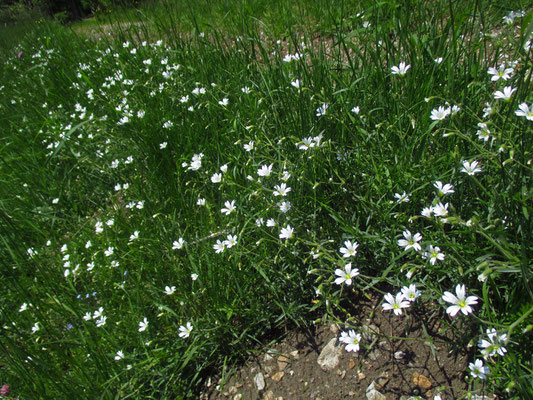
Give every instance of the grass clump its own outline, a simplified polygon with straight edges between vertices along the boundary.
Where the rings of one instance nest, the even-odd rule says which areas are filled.
[[[490,389],[517,398],[530,396],[531,261],[531,15],[505,12],[490,2],[456,3],[413,1],[409,10],[401,3],[346,2],[327,13],[323,35],[317,36],[313,26],[271,25],[240,13],[227,30],[182,25],[171,11],[163,18],[128,26],[117,24],[113,35],[92,41],[52,23],[39,26],[13,46],[4,47],[0,106],[3,124],[1,177],[2,259],[2,377],[20,397],[63,398],[68,396],[158,398],[195,396],[199,382],[222,365],[243,356],[269,333],[288,324],[308,324],[319,316],[342,319],[355,291],[380,290],[384,283],[434,302],[451,314],[442,321],[450,329],[464,329],[465,344],[473,343],[471,392],[482,391],[482,368],[490,367]],[[385,292],[384,309],[401,310],[409,305],[405,297],[396,305]],[[317,19],[322,8],[301,1],[297,6]],[[195,8],[190,11],[196,23],[212,15]],[[268,23],[277,9],[257,8]],[[292,3],[277,2],[283,11]],[[284,27],[286,38],[276,37]]]

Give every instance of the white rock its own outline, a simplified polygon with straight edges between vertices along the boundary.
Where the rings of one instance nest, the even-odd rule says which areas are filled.
[[[386,400],[386,396],[379,392],[376,388],[376,384],[373,380],[371,384],[370,384],[366,390],[366,396],[368,400]]]
[[[342,347],[336,345],[337,341],[337,338],[332,338],[325,347],[324,347],[319,356],[317,362],[322,369],[326,371],[331,371],[335,369],[339,365],[340,359],[339,359],[342,352]]]
[[[265,387],[265,382],[264,377],[262,373],[259,373],[254,376],[254,382],[258,391],[262,391]]]

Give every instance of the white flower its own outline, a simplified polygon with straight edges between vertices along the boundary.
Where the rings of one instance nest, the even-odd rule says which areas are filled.
[[[217,239],[217,241],[213,246],[213,248],[217,254],[221,253],[225,250],[226,246],[225,241],[222,241]]]
[[[276,226],[276,221],[272,218],[271,218],[266,221],[266,226],[268,227],[272,227]]]
[[[528,120],[533,121],[533,104],[530,106],[527,105],[527,103],[521,103],[519,106],[519,110],[515,110],[515,114],[520,117],[524,117]]]
[[[491,80],[495,82],[499,80],[499,79],[508,80],[514,72],[514,68],[505,68],[504,64],[500,65],[498,69],[497,69],[493,67],[488,68],[488,74],[491,75]]]
[[[395,295],[395,298],[392,294],[388,293],[384,296],[385,302],[382,304],[383,310],[393,310],[395,315],[402,315],[402,308],[407,308],[410,306],[410,302],[404,299],[403,294],[400,292]]]
[[[434,62],[438,64],[442,63],[443,59],[442,57],[436,57],[438,58],[434,59]]]
[[[427,251],[423,253],[422,257],[425,259],[429,259],[429,262],[433,265],[435,265],[436,261],[442,261],[446,258],[444,254],[440,252],[440,248],[436,246],[429,245],[427,248]]]
[[[477,173],[483,171],[478,166],[479,162],[477,161],[472,161],[472,163],[467,162],[469,161],[464,161],[463,164],[463,168],[461,168],[461,172],[467,173],[467,174],[472,176]]]
[[[102,316],[104,310],[103,307],[99,307],[99,309],[95,311],[94,310],[93,317],[91,318],[95,319],[100,318],[98,317]]]
[[[360,113],[360,107],[358,106],[356,106],[352,108],[351,111],[352,112],[357,115],[358,114]]]
[[[339,250],[343,255],[344,258],[346,258],[354,256],[357,254],[357,249],[359,245],[356,241],[352,243],[348,240],[347,239],[344,243],[344,247],[341,247]]]
[[[38,324],[38,322],[37,322],[33,325],[32,329],[32,333],[33,333],[37,332],[40,328]]]
[[[355,332],[354,330],[349,330],[351,331],[341,333],[341,338],[338,340],[346,344],[346,351],[351,352],[349,351],[358,352],[360,348],[361,335]]]
[[[178,240],[173,242],[172,250],[177,250],[181,249],[184,245],[185,243],[184,239],[180,237]]]
[[[246,151],[249,152],[253,150],[254,146],[254,142],[252,141],[251,140],[248,144],[244,144],[243,146]]]
[[[186,326],[180,326],[179,328],[180,334],[179,332],[179,337],[184,338],[184,339],[189,337],[193,329],[193,326],[191,322],[187,322]]]
[[[112,247],[108,247],[107,250],[104,251],[105,256],[109,257],[110,256],[114,253],[114,248]]]
[[[429,206],[431,207],[424,207],[421,213],[421,215],[427,218],[430,218],[433,214],[433,207]]]
[[[507,341],[507,334],[498,335],[497,331],[494,329],[487,329],[486,332],[489,340],[479,339],[478,346],[483,349],[481,351],[485,358],[493,356],[497,354],[504,356],[507,351],[505,347],[501,344],[505,344]]]
[[[445,184],[443,185],[441,181],[437,181],[434,183],[434,187],[437,189],[438,193],[439,196],[443,196],[450,193],[454,193],[453,186],[450,184]]]
[[[487,367],[483,365],[483,361],[479,359],[475,359],[475,363],[469,363],[469,368],[471,372],[472,377],[477,378],[479,378],[483,380],[486,379],[486,375],[490,374],[490,369]]]
[[[352,280],[355,276],[359,275],[359,271],[357,268],[353,269],[351,263],[349,263],[345,265],[344,270],[340,269],[339,268],[335,270],[335,275],[339,276],[334,280],[335,284],[340,285],[344,283],[348,286],[352,284]]]
[[[161,148],[159,149],[165,149],[167,147],[168,143],[166,141],[161,143],[160,143],[159,147]]]
[[[130,242],[139,238],[139,231],[133,231],[135,232],[131,235],[130,236],[129,240]]]
[[[404,62],[400,62],[399,66],[393,66],[391,69],[392,74],[401,75],[399,76],[404,76],[410,68],[411,67],[410,65],[406,65]]]
[[[287,240],[292,238],[293,237],[294,229],[289,225],[288,224],[285,228],[281,228],[281,233],[280,231],[279,238],[281,239],[285,239]]]
[[[193,281],[197,280],[199,276],[197,275],[199,274],[194,273],[192,275],[191,273],[191,278]]]
[[[246,94],[249,94],[250,92],[250,88],[246,86],[242,88],[241,87],[242,92]]]
[[[197,201],[197,205],[202,206],[204,206],[206,203],[206,199],[204,198],[199,198]]]
[[[104,228],[103,230],[103,223],[99,221],[98,220],[95,224],[95,233],[98,234],[102,232],[103,232]]]
[[[272,164],[268,165],[270,166],[263,165],[260,169],[258,169],[257,173],[259,176],[263,176],[265,177],[270,176],[270,175],[272,171]]]
[[[295,79],[297,80],[291,82],[291,85],[296,88],[300,88],[302,82],[298,79]]]
[[[138,331],[141,332],[142,332],[146,330],[149,324],[149,322],[145,316],[143,320],[144,321],[139,322],[139,327]]]
[[[229,215],[234,211],[236,210],[235,204],[235,200],[230,201],[227,201],[224,203],[225,207],[221,209],[221,212],[227,215]]]
[[[26,310],[28,306],[28,304],[26,303],[24,303],[20,306],[19,311],[20,312],[22,312]]]
[[[483,123],[481,122],[476,125],[481,129],[478,129],[476,133],[477,133],[478,138],[482,140],[487,141],[490,139],[490,133],[491,133],[486,123]]]
[[[441,106],[437,109],[432,109],[430,118],[433,120],[443,120],[451,113],[451,109]]]
[[[276,196],[286,196],[291,190],[292,189],[285,184],[285,183],[280,184],[282,185],[277,185],[273,188],[275,189],[273,193],[275,197]]]
[[[409,288],[406,286],[402,287],[401,292],[405,300],[412,302],[414,302],[416,298],[420,296],[420,291],[417,290],[415,284],[410,284]]]
[[[96,327],[103,327],[101,326],[105,325],[107,318],[106,316],[104,316],[100,317],[97,321],[96,319]]]
[[[404,247],[405,252],[412,248],[416,250],[417,251],[421,251],[421,247],[419,243],[423,236],[419,233],[417,233],[413,236],[409,230],[407,230],[403,232],[404,239],[397,240],[397,244],[402,247]]]
[[[447,202],[444,206],[440,201],[438,204],[433,207],[433,212],[435,216],[440,217],[445,217],[447,214],[448,216],[448,208],[449,204]]]
[[[288,201],[284,201],[279,204],[280,211],[283,213],[287,213],[290,209],[291,207],[291,203]]]
[[[325,103],[324,102],[321,106],[316,109],[316,116],[319,117],[325,115],[329,106]]]
[[[220,173],[214,173],[211,178],[211,180],[213,183],[217,183],[221,182],[222,178],[222,174]]]
[[[237,236],[235,235],[229,235],[231,234],[227,235],[227,239],[224,242],[224,243],[227,248],[231,248],[237,244]]]
[[[124,359],[124,354],[122,350],[118,350],[114,358],[116,361],[120,361],[120,360]]]
[[[282,174],[281,179],[286,182],[291,176],[291,175],[288,171],[284,170]]]
[[[255,222],[256,226],[260,227],[264,224],[264,220],[261,216],[260,218],[257,218]]]
[[[222,100],[217,103],[222,106],[227,106],[229,103],[229,99],[227,98],[223,98]]]
[[[176,288],[175,286],[170,286],[172,287],[166,286],[165,287],[165,294],[167,295],[171,295],[175,292]]]
[[[443,293],[442,299],[446,302],[453,304],[448,307],[446,311],[449,315],[453,317],[460,311],[465,315],[473,312],[472,308],[469,306],[477,304],[478,298],[475,296],[470,296],[466,297],[466,290],[464,285],[458,284],[456,287],[456,292],[457,296],[453,295],[452,293],[447,291]]]
[[[503,91],[496,91],[494,94],[494,98],[497,99],[509,100],[514,92],[518,89],[514,88],[510,87],[512,86],[507,86],[505,87],[504,87]]]
[[[83,317],[84,320],[87,321],[91,320],[92,318],[92,314],[89,312],[87,312]]]
[[[395,193],[394,196],[396,199],[397,203],[408,202],[409,202],[409,196],[407,195],[405,191],[404,190],[403,194]]]
[[[224,165],[223,164],[220,168],[220,170],[222,173],[226,173],[228,168],[227,164]]]

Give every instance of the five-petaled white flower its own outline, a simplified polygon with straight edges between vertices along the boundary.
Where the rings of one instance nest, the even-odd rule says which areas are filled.
[[[440,201],[438,204],[433,207],[433,212],[435,216],[440,217],[445,217],[447,214],[448,216],[448,209],[449,203],[446,203],[444,206]]]
[[[416,285],[411,283],[409,287],[405,286],[401,288],[401,293],[406,301],[414,302],[416,298],[420,296],[420,291],[416,289]]]
[[[430,118],[435,121],[440,120],[444,120],[451,112],[451,110],[442,106],[439,106],[439,108],[435,109],[434,108],[431,112]]]
[[[237,244],[237,237],[238,236],[229,234],[228,233],[227,238],[224,242],[224,243],[227,248],[231,248]]]
[[[487,73],[492,76],[491,77],[491,81],[497,81],[500,79],[506,80],[510,79],[511,75],[512,73],[513,75],[514,69],[512,68],[505,68],[504,64],[500,65],[498,69],[497,69],[493,67],[489,67]]]
[[[533,104],[529,107],[526,102],[519,104],[519,109],[515,111],[515,114],[520,117],[524,117],[528,120],[533,121]]]
[[[184,239],[180,237],[178,240],[173,242],[172,250],[178,250],[182,248],[185,243]]]
[[[396,242],[400,247],[404,247],[404,250],[407,251],[411,249],[415,249],[417,251],[421,251],[421,245],[417,242],[420,242],[423,236],[419,233],[414,234],[416,235],[412,235],[410,231],[408,230],[407,230],[403,232],[404,239],[400,239]]]
[[[124,359],[124,354],[122,350],[118,350],[114,358],[116,361],[120,361],[120,360]]]
[[[165,287],[165,294],[167,295],[171,295],[175,292],[176,288],[175,286],[170,286],[172,287],[166,286]]]
[[[471,163],[467,161],[463,161],[463,168],[461,168],[461,172],[467,173],[467,174],[472,176],[476,174],[477,173],[482,171],[480,167],[478,167],[479,163],[478,161],[472,161]]]
[[[179,332],[179,337],[184,338],[188,338],[190,335],[193,329],[193,326],[191,322],[187,322],[186,326],[180,326],[179,328],[180,334]]]
[[[486,379],[486,375],[490,374],[490,369],[486,366],[483,365],[483,361],[479,359],[475,359],[475,363],[470,363],[469,366],[470,372],[473,378],[479,378],[483,380]]]
[[[407,72],[410,69],[411,65],[406,65],[405,62],[400,62],[398,66],[393,66],[391,69],[392,74],[401,75],[399,76],[404,76]]]
[[[393,310],[395,315],[402,315],[402,308],[407,308],[410,306],[410,302],[406,300],[401,292],[398,292],[395,297],[390,293],[388,293],[384,296],[385,302],[382,304],[383,310]]]
[[[342,332],[339,341],[345,343],[346,345],[346,351],[351,352],[349,351],[358,352],[360,348],[361,334],[357,333],[356,334],[354,330],[350,330],[347,332]]]
[[[431,245],[428,245],[427,250],[427,251],[423,253],[422,257],[425,259],[429,259],[429,262],[433,265],[435,265],[436,261],[443,261],[445,258],[445,254],[441,253],[439,247]]]
[[[342,256],[346,258],[357,255],[357,249],[359,245],[356,241],[352,243],[348,240],[347,239],[344,243],[344,247],[341,247],[339,251],[344,255]]]
[[[212,184],[213,183],[217,183],[221,182],[222,178],[222,174],[220,173],[214,173],[211,177]]]
[[[485,358],[493,356],[497,354],[504,356],[507,351],[503,344],[507,343],[507,334],[498,335],[497,331],[493,328],[494,329],[487,329],[486,332],[489,340],[479,339],[478,346],[483,349],[481,351]]]
[[[494,98],[497,99],[502,99],[508,101],[511,97],[512,95],[517,89],[510,86],[505,86],[507,87],[504,87],[503,91],[496,91],[494,94]]]
[[[344,270],[340,269],[336,269],[335,271],[335,275],[339,276],[334,280],[335,284],[340,285],[344,283],[348,286],[352,284],[352,280],[355,276],[359,275],[359,271],[357,268],[353,269],[351,263],[349,263],[345,265]]]
[[[149,322],[145,316],[143,320],[144,321],[139,322],[139,327],[138,331],[141,332],[142,332],[146,330],[149,324]]]
[[[227,215],[229,215],[234,211],[236,210],[235,204],[235,200],[230,201],[227,201],[224,203],[225,207],[221,209],[221,212]]]
[[[405,190],[402,194],[396,193],[395,192],[394,196],[396,199],[397,203],[409,202],[409,197],[406,193]]]
[[[220,253],[221,253],[225,250],[226,246],[225,241],[222,241],[217,239],[217,241],[213,246],[213,248],[217,254]]]
[[[434,184],[434,186],[437,190],[437,192],[439,196],[443,196],[450,193],[454,193],[453,186],[450,184],[444,184],[440,181],[436,181]]]
[[[275,189],[273,193],[275,197],[276,196],[286,196],[291,190],[292,189],[285,184],[285,183],[280,184],[282,185],[277,185],[273,188]]]
[[[316,116],[319,117],[325,115],[329,106],[325,103],[324,102],[321,106],[316,109]]]
[[[456,287],[456,292],[457,296],[453,295],[452,293],[447,291],[443,293],[442,299],[446,302],[453,304],[448,307],[446,311],[449,315],[453,317],[460,311],[465,315],[473,312],[471,305],[476,305],[479,299],[475,296],[466,296],[466,292],[465,285],[458,284]]]
[[[268,165],[262,165],[260,169],[258,169],[257,173],[259,176],[263,176],[266,177],[270,175],[272,171],[272,164]]]
[[[285,228],[281,228],[281,230],[279,236],[280,239],[285,239],[287,240],[292,238],[294,233],[294,229],[289,225],[288,224]]]

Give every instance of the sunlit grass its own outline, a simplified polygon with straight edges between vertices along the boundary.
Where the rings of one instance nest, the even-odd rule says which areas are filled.
[[[120,18],[110,34],[93,41],[55,24],[42,24],[2,49],[0,115],[2,126],[0,203],[2,278],[2,379],[19,398],[110,397],[194,398],[199,383],[223,364],[240,359],[278,327],[309,324],[317,318],[346,318],[344,307],[357,291],[379,291],[388,283],[406,296],[384,295],[384,312],[405,309],[417,296],[449,311],[444,325],[455,330],[459,318],[465,345],[474,344],[472,363],[484,357],[492,376],[483,387],[516,399],[530,396],[531,271],[531,82],[530,15],[514,15],[508,23],[501,19],[510,13],[490,3],[417,2],[408,10],[399,3],[346,2],[339,5],[279,2],[272,6],[252,2],[238,14],[220,15],[220,5],[202,13],[202,4],[190,5],[187,22],[168,3],[143,10],[146,18]],[[479,345],[491,328],[506,336],[504,356]],[[274,21],[289,6],[302,11],[301,28],[290,20]],[[482,389],[480,375],[468,372],[473,393]],[[489,68],[510,69],[496,81]]]

